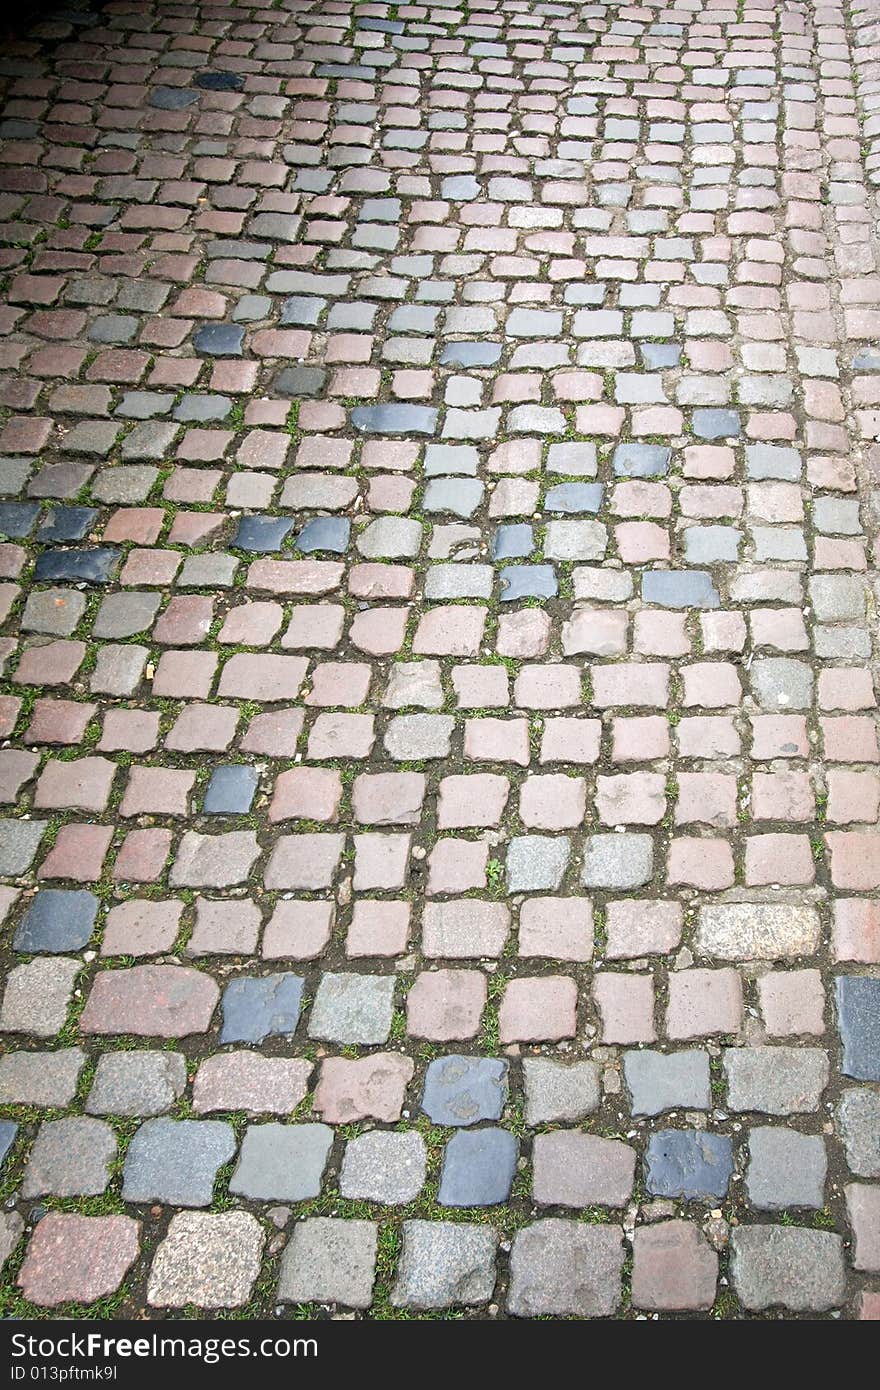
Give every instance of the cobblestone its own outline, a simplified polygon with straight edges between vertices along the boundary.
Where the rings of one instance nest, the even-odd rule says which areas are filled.
[[[0,973],[0,1135],[13,1130],[1,1238],[26,1304],[115,1316],[314,1305],[336,1317],[449,1315],[614,1317],[639,1316],[875,1316],[880,813],[876,604],[880,493],[877,7],[764,6],[761,10],[557,5],[254,7],[71,4],[64,11],[8,19],[1,67],[0,296],[0,912],[7,948]]]

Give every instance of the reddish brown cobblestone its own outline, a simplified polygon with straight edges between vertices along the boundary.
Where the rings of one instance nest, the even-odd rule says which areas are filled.
[[[878,1318],[880,1006],[880,671],[876,634],[880,445],[880,3],[689,6],[494,0],[473,6],[297,1],[257,4],[72,3],[16,23],[0,57],[0,1022],[0,1150],[7,1315],[175,1316],[191,1308],[340,1316]]]

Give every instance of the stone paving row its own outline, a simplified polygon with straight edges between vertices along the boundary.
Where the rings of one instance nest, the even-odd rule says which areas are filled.
[[[0,1145],[5,1314],[531,1317],[880,1317],[880,772],[876,631],[880,450],[880,3],[603,3],[173,3],[80,3],[22,24],[0,56],[0,591],[3,976]]]

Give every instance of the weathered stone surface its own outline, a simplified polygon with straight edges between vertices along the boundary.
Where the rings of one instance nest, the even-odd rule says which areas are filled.
[[[18,1125],[14,1121],[4,1120],[0,1122],[0,1172],[6,1162],[7,1157],[13,1149],[18,1132]]]
[[[432,408],[391,403],[374,406],[356,406],[350,414],[353,427],[370,435],[433,435],[436,429],[437,411]]]
[[[745,1308],[756,1312],[780,1305],[796,1312],[820,1312],[839,1306],[845,1297],[846,1281],[841,1237],[833,1233],[778,1225],[755,1225],[736,1228],[731,1235],[731,1279],[734,1290]]]
[[[498,1239],[496,1231],[490,1226],[422,1220],[404,1222],[402,1226],[402,1250],[390,1299],[393,1306],[426,1309],[481,1305],[488,1302],[492,1296],[496,1280],[495,1262]]]
[[[291,1114],[304,1098],[313,1066],[307,1059],[266,1057],[252,1051],[229,1051],[206,1059],[200,1064],[193,1083],[193,1109],[199,1114],[220,1111],[241,1111],[254,1115],[264,1113]]]
[[[317,1196],[321,1189],[322,1178],[334,1133],[327,1125],[266,1123],[248,1126],[244,1136],[237,1166],[230,1180],[230,1191],[253,1200],[300,1201]]]
[[[705,1200],[725,1197],[733,1170],[732,1141],[726,1136],[693,1130],[662,1130],[651,1135],[646,1152],[646,1183],[648,1191],[654,1196]]]
[[[510,843],[507,856],[507,886],[510,893],[534,890],[555,890],[559,888],[570,856],[570,842],[567,836],[530,836],[515,837]]]
[[[598,1067],[590,1061],[569,1063],[534,1057],[524,1059],[522,1064],[526,1102],[525,1118],[528,1125],[535,1126],[550,1122],[576,1122],[598,1108],[601,1094]]]
[[[425,904],[422,920],[423,949],[426,956],[453,959],[499,956],[509,933],[510,913],[505,904],[482,902],[473,898]]]
[[[590,887],[628,890],[639,887],[650,881],[653,869],[653,842],[649,836],[640,834],[598,834],[590,837],[585,847],[582,877],[584,885]]]
[[[125,1215],[83,1216],[72,1213],[50,1212],[39,1221],[31,1237],[17,1281],[25,1297],[38,1306],[52,1308],[67,1302],[88,1304],[116,1292],[138,1255],[140,1223]]]
[[[709,1054],[701,1050],[686,1050],[666,1054],[646,1049],[627,1052],[624,1056],[624,1070],[626,1082],[632,1101],[633,1115],[657,1115],[674,1108],[693,1110],[708,1110],[711,1105]]]
[[[654,569],[645,572],[642,581],[642,597],[646,603],[672,609],[693,608],[714,609],[720,607],[721,599],[708,571],[682,570],[678,571]]]
[[[89,1034],[135,1034],[141,1036],[182,1037],[208,1030],[219,996],[219,989],[211,977],[197,970],[165,965],[145,965],[123,970],[104,970],[96,976],[80,1022],[81,1032]]]
[[[76,1092],[79,1076],[86,1062],[85,1052],[80,1048],[64,1048],[48,1052],[21,1051],[9,1052],[0,1058],[0,1104],[22,1104],[32,1106],[64,1108],[71,1102]]]
[[[386,1052],[355,1059],[328,1056],[322,1061],[319,1082],[314,1093],[314,1108],[329,1124],[345,1124],[364,1119],[374,1119],[388,1124],[400,1120],[406,1090],[415,1070],[413,1060],[401,1054]]]
[[[88,1113],[133,1116],[149,1116],[164,1113],[182,1094],[187,1082],[186,1063],[182,1054],[166,1051],[132,1051],[106,1054],[99,1058],[94,1080],[87,1098],[85,1108]]]
[[[583,1207],[595,1205],[621,1207],[625,1205],[632,1191],[635,1169],[636,1151],[624,1143],[574,1131],[560,1131],[536,1135],[533,1145],[533,1199],[541,1205]]]
[[[850,1183],[844,1188],[848,1218],[853,1234],[852,1262],[855,1269],[875,1274],[880,1271],[880,1188],[876,1184]]]
[[[518,1143],[512,1134],[501,1128],[482,1127],[472,1130],[460,1129],[447,1143],[441,1171],[438,1201],[442,1206],[487,1206],[505,1202],[510,1195],[518,1154]]]
[[[434,1060],[427,1068],[422,1096],[422,1108],[434,1124],[457,1126],[471,1125],[481,1120],[498,1120],[501,1116],[507,1096],[507,1063],[498,1059],[471,1057],[453,1054]]]
[[[157,1249],[149,1275],[147,1300],[151,1307],[181,1307],[191,1304],[206,1308],[240,1307],[247,1302],[260,1269],[260,1262],[265,1235],[256,1217],[247,1212],[237,1211],[214,1214],[181,1211],[172,1218],[167,1234]]]
[[[81,890],[68,891],[63,888],[43,888],[36,896],[22,918],[13,942],[15,951],[35,952],[40,951],[77,951],[86,945],[95,927],[98,903],[94,893]]]
[[[279,1300],[294,1303],[330,1303],[349,1308],[364,1309],[371,1305],[374,1284],[378,1233],[378,1223],[363,1220],[310,1217],[296,1224],[282,1256],[277,1293]]]
[[[784,959],[812,954],[818,948],[820,925],[817,908],[807,905],[788,903],[724,903],[701,907],[695,941],[697,950],[704,955],[733,960]]]
[[[837,1107],[837,1123],[846,1148],[847,1164],[852,1172],[862,1177],[880,1177],[880,1092],[866,1087],[853,1087],[845,1091]]]
[[[309,1036],[343,1044],[380,1044],[387,1040],[392,1023],[394,976],[362,976],[354,974],[335,974],[328,972],[322,976],[309,1020]]]
[[[727,1281],[730,1230],[774,1223],[843,1236],[848,1283],[836,1315],[877,1317],[880,1063],[880,674],[873,659],[879,510],[861,474],[880,477],[880,281],[871,217],[880,175],[876,0],[834,10],[787,6],[356,5],[188,6],[76,3],[21,18],[0,60],[0,265],[0,928],[0,1108],[18,1128],[3,1167],[8,1213],[26,1221],[13,1269],[44,1211],[125,1211],[144,1217],[144,1250],[115,1297],[74,1312],[187,1317],[186,1303],[145,1304],[150,1267],[174,1213],[175,1146],[162,1149],[161,1198],[123,1198],[123,1161],[157,1132],[192,1135],[207,1211],[253,1214],[272,1249],[232,1291],[267,1316],[283,1252],[314,1234],[286,1309],[351,1320],[388,1313],[404,1217],[455,1227],[435,1317],[505,1318],[513,1234],[540,1214],[586,1228],[619,1225],[636,1267],[609,1262],[601,1298],[570,1257],[537,1279],[547,1316],[797,1317],[743,1307]],[[103,1193],[21,1195],[41,1125],[107,1121],[118,1142]],[[233,1233],[195,1239],[185,1277],[197,1296],[236,1254]],[[208,1121],[231,1127],[237,1152],[205,1174],[198,1149]],[[481,1302],[467,1302],[467,1247],[486,1220],[500,1239],[478,1262]],[[100,1147],[69,1146],[51,1173],[62,1190]],[[360,1178],[365,1196],[339,1195],[342,1166],[388,1148]],[[428,1159],[415,1198],[399,1163],[414,1135]],[[311,1171],[286,1155],[317,1126]]]
[[[557,1218],[546,1218],[518,1231],[513,1240],[510,1259],[511,1278],[506,1307],[511,1314],[522,1317],[561,1316],[587,1317],[611,1316],[619,1307],[624,1256],[621,1228],[613,1225],[588,1225]]]
[[[0,1012],[0,1029],[4,1032],[19,1032],[45,1038],[53,1037],[64,1025],[73,991],[74,981],[81,968],[81,962],[67,957],[37,958],[25,964],[16,966],[8,973]]]
[[[389,1205],[404,1205],[418,1195],[425,1181],[427,1157],[423,1138],[415,1132],[399,1133],[374,1131],[349,1140],[346,1145],[340,1176],[340,1191],[343,1196],[364,1199]]]
[[[201,1207],[211,1204],[215,1178],[221,1166],[232,1158],[236,1148],[233,1128],[224,1122],[162,1119],[149,1119],[136,1132],[129,1143],[123,1170],[123,1198],[133,1202],[158,1202],[176,1206]]]
[[[803,1134],[784,1127],[753,1127],[749,1134],[749,1162],[746,1174],[746,1188],[753,1207],[764,1210],[777,1210],[792,1207],[808,1207],[820,1209],[824,1206],[824,1189],[827,1170],[827,1159],[824,1142],[820,1136]]]
[[[634,1256],[632,1282],[632,1301],[634,1307],[655,1311],[693,1311],[709,1309],[715,1301],[718,1272],[718,1256],[697,1228],[688,1221],[674,1220],[636,1229],[633,1242]]]
[[[170,872],[170,885],[182,887],[227,887],[246,882],[260,851],[254,831],[233,831],[219,835],[204,835],[188,830],[182,838],[175,861]]]
[[[17,1211],[5,1211],[0,1214],[0,1270],[1,1272],[7,1260],[14,1252],[24,1231],[24,1221]]]
[[[724,1050],[723,1066],[728,1085],[728,1106],[737,1111],[751,1110],[780,1115],[808,1112],[817,1108],[829,1078],[829,1060],[826,1051],[815,1048],[758,1047]]]
[[[47,1194],[63,1197],[91,1196],[103,1193],[110,1179],[110,1165],[116,1154],[116,1137],[110,1124],[81,1116],[44,1122],[40,1127],[29,1156],[22,1184],[22,1195],[27,1198]]]
[[[47,822],[40,820],[10,819],[0,820],[0,877],[15,877],[26,873],[33,860],[40,842],[46,830]]]
[[[845,1074],[859,1080],[880,1081],[880,979],[863,976],[838,976],[836,982],[836,997],[839,1028],[843,1045],[842,1069]]]
[[[220,1036],[220,1043],[235,1042],[261,1043],[266,1037],[278,1035],[288,1037],[296,1031],[301,1008],[304,985],[304,978],[288,973],[256,977],[241,977],[228,984],[223,995],[223,1023]]]
[[[499,1032],[502,1042],[556,1041],[574,1036],[576,1031],[577,985],[570,977],[557,975],[531,978],[512,979],[506,987],[499,1011]]]

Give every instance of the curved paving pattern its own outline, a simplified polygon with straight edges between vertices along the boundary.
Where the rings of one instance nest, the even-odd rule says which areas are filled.
[[[372,3],[118,3],[45,14],[3,46],[0,132],[2,719],[2,1244],[5,1314],[178,1314],[508,1317],[880,1316],[880,839],[872,481],[880,474],[880,283],[875,193],[880,176],[880,7],[788,4]]]

